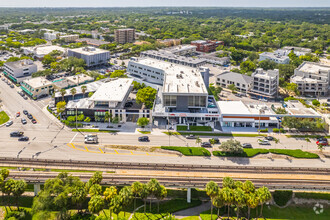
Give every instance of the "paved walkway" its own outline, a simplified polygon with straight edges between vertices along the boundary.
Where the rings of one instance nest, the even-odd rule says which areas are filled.
[[[191,216],[199,216],[201,212],[202,212],[206,211],[210,209],[210,202],[207,202],[200,205],[201,206],[193,207],[188,209],[182,210],[174,213],[172,214],[176,217],[174,218],[180,219]]]

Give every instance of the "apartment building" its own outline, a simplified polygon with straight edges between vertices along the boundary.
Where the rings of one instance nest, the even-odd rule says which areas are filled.
[[[224,72],[218,75],[217,78],[216,84],[224,88],[227,88],[228,86],[234,84],[237,89],[237,91],[243,93],[247,93],[251,86],[252,82],[252,77],[243,74],[227,71],[229,72]]]
[[[68,43],[75,42],[78,38],[79,40],[79,35],[75,34],[71,35],[63,35],[58,37],[58,39],[62,40],[66,43]]]
[[[252,84],[251,88],[248,92],[250,95],[260,99],[272,99],[276,98],[278,94],[279,78],[279,71],[278,69],[265,71],[261,68],[258,68],[252,75]]]
[[[288,64],[290,62],[290,58],[289,57],[285,55],[281,55],[281,53],[264,52],[264,53],[259,54],[259,61],[268,60],[274,61],[275,63],[282,64]]]
[[[84,48],[69,49],[68,52],[68,56],[70,56],[85,60],[86,64],[87,67],[91,67],[101,65],[103,65],[109,62],[110,57],[110,53],[109,51],[93,47],[82,47]]]
[[[110,44],[110,42],[105,41],[96,39],[88,38],[79,38],[81,39],[76,39],[75,42],[80,43],[85,43],[90,46],[97,47],[99,47],[106,44]]]
[[[295,69],[294,74],[289,81],[298,85],[298,89],[302,95],[309,95],[314,97],[321,96],[329,96],[330,92],[330,66],[325,65],[317,63],[309,62],[303,62],[299,67]]]
[[[288,56],[289,54],[289,53],[293,52],[295,55],[299,57],[300,56],[308,54],[306,53],[311,53],[312,51],[312,50],[308,48],[296,47],[290,46],[286,46],[282,48],[275,51],[275,53],[283,56]]]
[[[157,42],[160,44],[164,45],[168,47],[180,45],[181,43],[181,39],[166,39],[162,40],[158,39]]]
[[[195,41],[192,41],[191,44],[197,47],[196,49],[197,51],[207,53],[215,51],[218,46],[223,45],[224,45],[224,42],[222,41],[210,40],[204,41],[206,40],[199,40]]]
[[[54,93],[54,87],[52,82],[48,80],[44,77],[35,77],[37,78],[33,78],[25,80],[22,82],[21,83],[21,89],[28,95],[34,99],[38,99],[39,97],[51,94],[53,91]]]
[[[135,39],[135,29],[131,29],[130,28],[126,29],[116,29],[115,32],[115,41],[120,44],[131,43],[133,43]]]
[[[21,60],[13,62],[7,62],[4,64],[3,73],[13,81],[13,82],[18,83],[22,82],[23,80],[31,77],[32,73],[37,72],[37,66],[33,61],[29,59],[24,59],[26,60]]]
[[[53,31],[48,31],[44,33],[44,39],[50,41],[55,40],[59,37],[58,36],[62,34],[61,32]]]

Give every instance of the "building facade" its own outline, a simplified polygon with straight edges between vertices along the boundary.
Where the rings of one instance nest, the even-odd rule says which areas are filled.
[[[216,84],[219,86],[226,88],[229,87],[227,86],[234,84],[237,89],[237,91],[243,93],[247,93],[251,86],[252,82],[252,77],[243,74],[232,72],[225,72],[223,73],[218,75],[217,78]]]
[[[196,49],[197,51],[207,53],[215,51],[218,46],[223,45],[224,45],[224,42],[222,41],[210,40],[204,41],[206,40],[199,40],[195,41],[192,41],[191,44],[197,47]]]
[[[106,50],[96,48],[92,47],[85,47],[83,48],[69,49],[68,52],[68,56],[76,57],[77,58],[82,59],[86,62],[86,66],[89,67],[103,65],[109,62],[110,56],[110,52]]]
[[[38,72],[37,71],[37,66],[33,61],[29,59],[24,59],[26,60],[21,60],[13,62],[6,62],[4,65],[4,71],[3,71],[6,76],[10,78],[13,82],[18,83],[22,82],[23,80],[31,77],[32,73]]]
[[[38,99],[39,97],[48,95],[54,92],[54,87],[52,82],[43,77],[35,77],[37,78],[33,78],[25,80],[22,82],[21,83],[21,89],[28,95],[34,99]]]
[[[132,29],[128,28],[130,29],[116,29],[115,32],[115,41],[120,44],[131,43],[133,43],[135,40],[135,29]]]
[[[279,80],[279,71],[278,69],[265,71],[261,68],[258,68],[252,75],[252,85],[250,90],[248,93],[252,96],[256,97],[260,99],[272,99],[276,98],[278,94]]]
[[[264,52],[264,53],[259,54],[259,61],[268,60],[274,61],[275,63],[282,64],[289,64],[290,60],[290,58],[288,56],[279,54],[279,53]]]
[[[63,35],[58,37],[58,39],[62,40],[67,43],[75,42],[78,38],[79,40],[79,35],[75,34],[71,35]]]
[[[299,67],[295,69],[294,74],[291,78],[289,82],[297,84],[299,91],[301,95],[309,95],[314,97],[323,96],[329,96],[330,92],[330,66],[324,65],[318,63],[308,62],[303,62]]]

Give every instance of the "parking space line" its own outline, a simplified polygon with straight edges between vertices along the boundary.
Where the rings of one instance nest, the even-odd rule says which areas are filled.
[[[86,145],[85,148],[88,153],[89,152],[90,152],[88,148],[87,147]]]
[[[104,153],[100,147],[99,149],[102,154],[104,154]]]
[[[132,150],[131,152],[130,150],[131,154],[133,154]]]
[[[115,154],[119,154],[118,151],[114,149],[114,151],[117,153]]]
[[[72,143],[72,142],[78,134],[78,131],[71,140],[70,143]]]

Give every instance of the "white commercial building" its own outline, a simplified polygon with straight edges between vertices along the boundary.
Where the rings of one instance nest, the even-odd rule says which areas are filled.
[[[4,65],[4,74],[7,76],[16,83],[19,83],[23,81],[23,80],[31,77],[32,73],[37,72],[37,66],[33,61],[29,59],[24,59],[26,60],[21,60],[13,62],[6,62]]]
[[[235,85],[235,88],[236,86],[238,92],[245,93],[250,89],[252,82],[252,77],[250,76],[234,72],[223,72],[217,76],[217,79],[216,84],[224,88],[226,88],[230,85]]]
[[[35,58],[40,60],[43,59],[44,56],[56,50],[62,52],[63,55],[65,56],[67,52],[67,49],[64,48],[59,46],[53,45],[49,45],[51,46],[44,46],[26,47],[22,47],[23,51],[24,54],[27,55],[32,54]]]
[[[259,54],[259,61],[268,60],[274,61],[275,63],[282,64],[288,64],[290,62],[290,58],[289,57],[285,55],[281,55],[275,52],[276,53],[269,52],[266,52]]]
[[[38,99],[39,97],[46,96],[50,94],[54,91],[53,83],[45,78],[46,77],[35,77],[37,78],[33,78],[25,80],[22,82],[21,83],[21,89],[27,94],[34,99]]]
[[[103,65],[109,62],[110,57],[110,53],[109,51],[93,47],[82,47],[84,48],[69,49],[68,52],[68,56],[70,56],[85,60],[87,68],[88,67],[96,66],[100,65]]]
[[[308,54],[306,53],[311,53],[312,51],[312,50],[308,48],[296,47],[290,46],[286,46],[282,48],[275,51],[276,54],[278,54],[282,56],[287,56],[293,51],[294,54],[299,57],[300,56]]]
[[[53,31],[48,31],[44,33],[44,39],[50,41],[58,39],[58,36],[62,34],[61,32]]]
[[[301,95],[322,96],[327,96],[329,95],[330,87],[330,66],[324,65],[318,63],[308,62],[304,62],[294,71],[294,75],[291,77],[290,82],[293,83],[297,84],[298,88],[299,92],[300,90]]]
[[[276,98],[278,94],[279,80],[279,70],[277,69],[265,71],[261,68],[258,68],[252,75],[252,85],[250,90],[248,93],[253,96],[262,99],[272,99]]]

